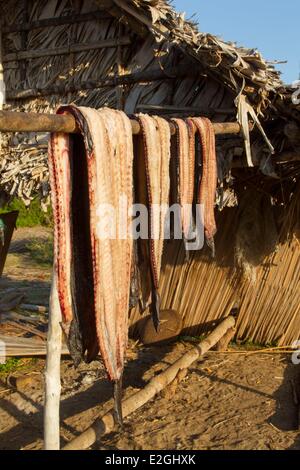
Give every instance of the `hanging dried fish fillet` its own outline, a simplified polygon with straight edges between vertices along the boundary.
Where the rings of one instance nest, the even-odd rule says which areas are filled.
[[[191,120],[173,119],[172,120],[176,127],[177,131],[176,135],[179,171],[178,170],[179,178],[178,184],[179,188],[179,203],[181,206],[181,215],[182,229],[185,239],[189,238],[190,231],[192,223],[192,207],[194,196],[195,164],[195,128],[193,123]]]
[[[203,209],[204,229],[207,242],[212,248],[214,253],[214,236],[216,232],[216,226],[214,210],[217,184],[217,164],[215,142],[215,133],[211,121],[206,118],[193,118],[191,119],[199,133],[202,149],[202,170],[201,181],[199,187],[199,192],[196,203],[202,205]]]
[[[55,226],[55,265],[58,277],[58,292],[70,351],[77,363],[82,357],[89,361],[95,358],[100,348],[102,357],[110,379],[116,381],[116,394],[120,405],[120,385],[128,336],[128,312],[132,255],[132,237],[129,232],[131,221],[128,210],[132,204],[132,168],[133,156],[132,133],[130,122],[124,113],[107,109],[95,110],[72,106],[60,108],[59,113],[70,113],[74,115],[82,135],[67,136],[60,134],[52,135],[49,155]],[[104,233],[105,228],[111,229],[111,219],[105,219],[106,208],[114,208],[114,233]],[[104,220],[107,225],[99,227],[99,223]],[[126,205],[122,211],[122,203]]]
[[[142,131],[144,162],[144,167],[146,175],[147,196],[147,200],[149,211],[149,250],[148,255],[150,259],[150,266],[152,285],[152,302],[151,309],[155,327],[158,329],[159,325],[159,308],[160,301],[158,291],[164,241],[165,221],[169,204],[170,180],[170,154],[171,136],[169,123],[165,120],[161,118],[148,116],[140,113],[137,117],[140,124]]]

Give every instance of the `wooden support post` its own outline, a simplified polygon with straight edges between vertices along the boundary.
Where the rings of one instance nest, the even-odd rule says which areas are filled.
[[[235,326],[235,317],[229,316],[203,341],[198,345],[194,347],[186,353],[172,365],[163,372],[156,376],[141,390],[124,400],[122,405],[124,418],[137,410],[174,381],[180,372],[187,369],[197,360],[220,341],[227,331]],[[104,435],[112,431],[116,423],[113,409],[103,416],[97,419],[92,426],[66,445],[62,450],[78,450],[87,449]]]
[[[5,95],[6,95],[5,91],[4,72],[2,58],[2,35],[1,22],[0,25],[0,110],[4,109],[3,108],[3,104],[5,103]],[[1,147],[1,142],[0,145]]]
[[[61,349],[62,345],[61,317],[61,313],[57,289],[57,276],[53,267],[52,283],[50,299],[49,320],[47,346],[47,354],[45,376],[45,397],[44,420],[44,450],[59,450],[60,446],[60,395],[61,391],[60,372]]]
[[[2,36],[1,21],[0,23],[0,112],[2,111],[4,103],[5,103],[6,96],[5,85],[4,76],[4,72],[2,60]],[[1,132],[0,130],[0,157],[1,155],[2,139]]]

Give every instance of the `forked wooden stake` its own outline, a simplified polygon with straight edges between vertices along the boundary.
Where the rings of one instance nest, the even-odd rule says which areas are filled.
[[[59,450],[60,446],[60,395],[61,391],[60,370],[61,351],[62,343],[61,316],[61,311],[58,297],[57,286],[57,279],[54,268],[53,270],[49,314],[49,320],[47,346],[47,354],[45,376],[45,397],[44,420],[44,450]]]
[[[175,380],[179,373],[192,365],[197,360],[220,341],[227,331],[235,326],[235,317],[229,316],[202,342],[187,352],[177,361],[163,372],[156,376],[141,390],[124,400],[122,405],[124,418],[138,409],[150,400]],[[87,449],[104,435],[112,431],[116,425],[114,414],[114,409],[110,411],[95,421],[92,426],[66,445],[62,450],[78,450]]]

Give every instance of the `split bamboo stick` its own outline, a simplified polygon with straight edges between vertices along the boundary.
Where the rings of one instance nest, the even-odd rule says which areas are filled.
[[[0,131],[7,132],[54,132],[75,133],[79,133],[74,117],[71,115],[65,115],[28,113],[5,111],[0,111]],[[227,122],[223,123],[215,123],[213,124],[216,135],[225,134],[239,134],[241,130],[240,124],[236,122]],[[133,134],[136,135],[140,133],[140,126],[138,122],[134,120],[131,121]],[[170,125],[172,134],[175,135],[175,128],[171,123]]]
[[[175,380],[180,371],[188,368],[196,361],[220,341],[229,329],[235,326],[235,317],[229,316],[203,341],[198,345],[194,347],[186,353],[172,365],[163,372],[155,377],[141,390],[124,400],[122,405],[124,417],[128,416],[149,401],[171,383]],[[112,409],[102,417],[98,418],[93,425],[65,446],[62,450],[80,450],[89,448],[92,445],[102,436],[110,432],[114,429],[115,423],[114,413]]]

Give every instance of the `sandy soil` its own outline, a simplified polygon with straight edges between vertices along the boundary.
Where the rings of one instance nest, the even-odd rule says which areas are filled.
[[[292,364],[290,356],[279,354],[221,354],[211,352],[189,370],[188,376],[174,389],[170,387],[126,420],[124,431],[110,434],[94,445],[95,449],[267,449],[300,449],[300,432],[296,430],[298,411],[293,399],[292,382],[300,385],[300,368]],[[3,373],[0,377],[0,449],[42,449],[43,377],[44,361],[40,358],[26,369],[27,382],[20,385],[18,390],[11,385],[14,377],[24,376],[24,369],[15,372],[9,377]],[[89,426],[95,418],[112,407],[112,387],[106,378],[102,365],[97,361],[89,365],[82,364],[76,371],[70,360],[62,360],[62,418],[61,435],[62,445]],[[50,267],[41,268],[26,252],[22,240],[34,237],[49,237],[49,231],[27,230],[17,232],[3,278],[0,282],[0,289],[15,286],[25,289],[29,299],[46,303],[49,290]],[[124,383],[125,396],[140,388],[152,377],[164,369],[192,345],[182,342],[162,347],[145,348],[131,342],[128,349]]]

